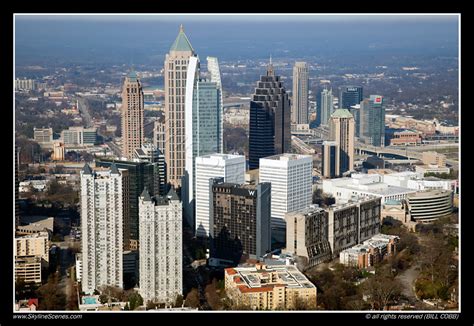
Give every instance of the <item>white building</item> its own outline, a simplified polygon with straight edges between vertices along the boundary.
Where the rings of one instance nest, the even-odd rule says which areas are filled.
[[[239,155],[221,154],[220,153],[196,157],[195,170],[195,194],[196,192],[195,206],[196,218],[195,222],[196,236],[209,236],[209,206],[212,202],[210,183],[210,178],[224,177],[224,182],[242,184],[245,182],[245,169],[246,165],[245,156]],[[188,220],[191,226],[193,221]]]
[[[41,231],[41,232],[23,236],[15,238],[15,258],[20,257],[27,257],[36,256],[41,258],[43,267],[49,265],[49,236],[47,231]]]
[[[122,176],[114,163],[110,170],[92,171],[87,163],[81,172],[81,186],[80,201],[81,205],[82,247],[83,261],[82,290],[89,295],[102,286],[106,285],[122,287],[123,283],[122,253],[123,249],[123,209]]]
[[[388,200],[398,200],[406,199],[407,195],[417,192],[416,190],[405,187],[393,186],[384,183],[382,179],[382,175],[374,174],[352,174],[351,177],[334,179],[329,179],[323,180],[323,192],[330,194],[335,197],[336,202],[348,200],[355,196],[374,196],[381,197],[382,201],[382,205]]]
[[[453,184],[453,180],[449,180],[433,177],[423,177],[423,173],[419,172],[403,171],[405,172],[394,173],[382,175],[382,179],[385,184],[392,186],[404,187],[407,188],[421,191],[426,190],[439,189],[450,190],[454,190],[453,186],[456,184]]]
[[[75,266],[76,278],[78,282],[82,282],[82,253],[77,253],[75,257]]]
[[[259,163],[260,169],[259,182],[271,182],[271,223],[272,233],[275,234],[274,230],[285,230],[286,226],[285,219],[285,213],[303,209],[312,204],[312,171],[313,167],[312,156],[307,155],[291,154],[285,153],[260,159]]]
[[[139,269],[140,293],[144,300],[144,302],[151,301],[170,303],[174,303],[177,296],[183,294],[182,275],[182,204],[178,197],[172,188],[166,197],[156,197],[156,199],[151,198],[148,192],[145,189],[139,199],[139,238],[140,242],[139,259]]]

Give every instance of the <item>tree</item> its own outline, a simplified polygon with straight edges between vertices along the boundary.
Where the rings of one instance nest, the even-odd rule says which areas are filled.
[[[186,297],[185,304],[186,307],[197,308],[200,306],[200,302],[198,289],[194,288],[193,287],[189,293],[188,293]]]
[[[377,274],[374,276],[369,278],[363,285],[363,287],[370,298],[371,308],[377,310],[383,310],[388,309],[389,305],[400,297],[401,293],[400,292],[401,285],[399,281],[391,277],[384,275]]]
[[[183,296],[181,295],[177,295],[177,297],[174,304],[174,307],[181,307],[183,304]]]
[[[143,299],[139,293],[135,291],[134,291],[128,296],[128,300],[130,305],[130,310],[134,310],[140,306],[144,305],[143,304]]]
[[[222,304],[219,296],[217,293],[217,283],[216,279],[213,279],[211,283],[206,286],[205,291],[205,295],[208,303],[213,310],[220,310],[222,306]]]
[[[54,273],[49,276],[47,283],[39,288],[37,292],[39,301],[39,310],[65,310],[66,298],[62,290],[58,285],[58,273]]]

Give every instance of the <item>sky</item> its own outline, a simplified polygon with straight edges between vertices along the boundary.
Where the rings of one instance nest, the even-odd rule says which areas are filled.
[[[15,47],[17,64],[28,64],[52,61],[78,63],[153,63],[162,62],[178,32],[180,23],[184,25],[185,31],[193,46],[201,57],[209,55],[217,56],[222,60],[230,60],[267,57],[271,54],[275,58],[288,56],[292,57],[323,56],[348,57],[358,55],[418,55],[457,56],[458,46],[458,15],[263,15],[252,15],[48,15],[15,15]]]

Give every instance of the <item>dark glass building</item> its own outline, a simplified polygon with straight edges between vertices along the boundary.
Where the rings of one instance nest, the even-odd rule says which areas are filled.
[[[271,217],[270,211],[271,205],[271,183],[249,184],[245,184],[241,185],[232,183],[227,183],[223,182],[223,178],[215,178],[210,180],[210,189],[212,192],[212,201],[210,204],[210,224],[211,246],[210,256],[214,259],[219,259],[231,261],[236,264],[249,258],[256,259],[261,257],[271,249],[270,221]]]
[[[250,104],[249,145],[249,169],[255,169],[259,168],[259,159],[261,158],[284,153],[290,151],[291,141],[291,111],[289,98],[283,85],[280,76],[275,76],[271,60],[268,66],[266,75],[261,77],[258,82]]]
[[[366,144],[379,147],[385,146],[385,110],[383,104],[383,97],[379,95],[370,95],[370,98],[363,100],[360,107],[360,139],[364,141]]]
[[[363,88],[360,86],[342,86],[341,88],[340,86],[339,103],[339,108],[346,109],[350,110],[352,106],[359,104],[363,99]]]

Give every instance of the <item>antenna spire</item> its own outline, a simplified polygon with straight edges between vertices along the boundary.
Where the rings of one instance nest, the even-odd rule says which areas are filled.
[[[184,28],[183,24],[180,24],[180,32],[184,32]]]

